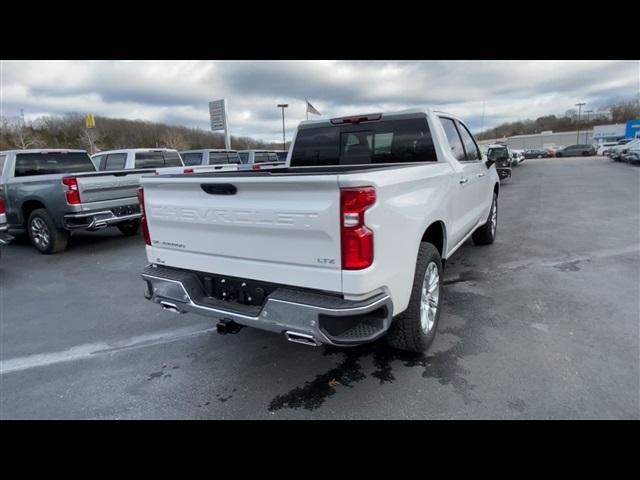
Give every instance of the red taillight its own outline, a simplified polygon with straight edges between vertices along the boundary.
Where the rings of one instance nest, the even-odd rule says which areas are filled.
[[[260,170],[261,168],[261,166],[257,164],[255,164],[252,166],[252,170]]]
[[[192,174],[194,173],[194,169],[192,168],[185,168],[183,171],[184,174]]]
[[[142,213],[141,220],[141,225],[143,233],[145,244],[151,246],[150,234],[147,223],[144,204],[144,192],[143,187],[139,187],[138,190],[137,195],[140,207],[141,215]]]
[[[66,197],[67,203],[71,205],[75,205],[80,204],[80,196],[76,177],[62,177],[62,183],[67,186]]]
[[[346,270],[355,270],[367,268],[373,263],[374,248],[373,243],[373,232],[365,224],[365,211],[376,202],[376,193],[374,187],[367,187],[345,188],[341,189],[341,233],[342,255],[342,268]]]
[[[6,209],[4,199],[0,197],[0,214],[4,214],[6,213]]]

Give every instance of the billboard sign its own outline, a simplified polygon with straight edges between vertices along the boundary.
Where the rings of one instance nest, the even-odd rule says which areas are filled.
[[[227,122],[227,105],[226,98],[209,102],[210,121],[211,131],[217,131],[224,130],[225,140],[225,148],[230,150],[230,137]]]

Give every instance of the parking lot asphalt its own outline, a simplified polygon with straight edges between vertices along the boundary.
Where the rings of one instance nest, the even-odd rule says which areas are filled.
[[[40,255],[22,237],[1,251],[0,268],[0,418],[175,419],[509,419],[640,418],[640,168],[599,157],[526,160],[500,188],[498,237],[492,246],[476,247],[469,241],[449,260],[445,273],[444,304],[437,338],[426,356],[416,356],[393,351],[380,342],[351,349],[314,348],[286,342],[281,336],[245,328],[237,335],[217,336],[213,322],[201,316],[170,314],[144,299],[140,272],[146,261],[141,237],[125,238],[115,229],[73,236],[66,252],[51,256]]]

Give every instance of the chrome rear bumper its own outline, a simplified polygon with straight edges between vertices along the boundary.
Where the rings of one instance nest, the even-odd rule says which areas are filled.
[[[82,213],[68,214],[64,216],[64,227],[69,230],[83,229],[88,230],[96,230],[107,227],[114,224],[132,220],[140,219],[142,215],[140,212],[126,215],[118,216],[108,209],[104,211]]]
[[[195,272],[152,265],[148,265],[141,273],[147,287],[145,297],[153,302],[161,304],[165,310],[180,313],[191,312],[211,317],[220,321],[232,321],[238,324],[285,335],[288,340],[311,345],[327,344],[339,346],[352,346],[376,340],[386,332],[391,325],[393,308],[391,297],[385,293],[378,293],[363,301],[349,301],[333,295],[298,290],[287,287],[278,288],[267,297],[262,305],[247,305],[215,299],[206,296]]]

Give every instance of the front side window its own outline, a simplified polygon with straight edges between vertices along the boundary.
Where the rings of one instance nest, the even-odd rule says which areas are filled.
[[[229,152],[228,155],[229,163],[232,164],[237,164],[241,163],[240,157],[237,152]]]
[[[243,164],[247,164],[249,160],[249,153],[247,152],[240,152],[239,155],[240,159]]]
[[[465,161],[466,159],[464,148],[460,136],[456,127],[453,119],[442,117],[440,117],[440,120],[445,132],[451,151],[452,155],[459,161]]]
[[[476,143],[472,136],[468,130],[465,125],[461,124],[460,122],[456,122],[463,144],[465,151],[467,161],[475,161],[481,159],[481,155]]]
[[[278,162],[279,160],[278,156],[275,152],[272,152],[268,153],[268,158],[270,162]]]
[[[102,170],[102,163],[105,157],[105,155],[99,155],[95,157],[92,157],[92,161],[94,164],[97,170]]]

